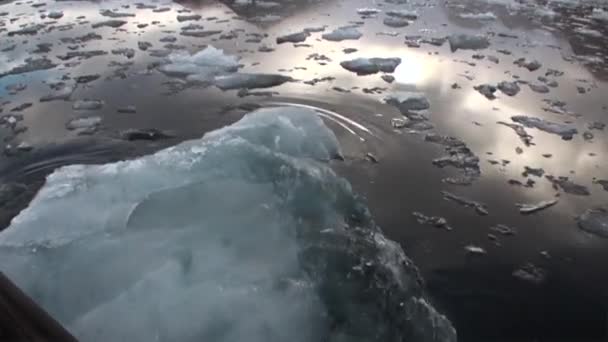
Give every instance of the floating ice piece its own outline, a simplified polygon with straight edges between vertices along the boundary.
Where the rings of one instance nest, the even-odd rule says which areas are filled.
[[[467,254],[474,255],[485,255],[487,254],[486,250],[481,247],[472,245],[468,245],[464,248],[467,253]]]
[[[295,43],[299,43],[303,42],[310,36],[310,32],[308,31],[299,31],[301,32],[297,32],[277,37],[276,40],[277,44],[280,44],[288,42]]]
[[[538,61],[536,60],[528,61],[524,58],[518,58],[514,63],[514,64],[520,66],[518,67],[523,67],[527,69],[532,72],[537,70],[541,68],[542,64]]]
[[[524,126],[523,126],[519,124],[503,122],[504,121],[498,121],[497,124],[503,125],[508,127],[514,130],[519,137],[522,142],[527,146],[528,146],[532,145],[532,141],[533,137],[527,133]]]
[[[95,116],[92,117],[78,118],[71,119],[66,125],[66,128],[70,130],[81,130],[90,129],[93,127],[98,126],[101,122],[102,121],[101,117]]]
[[[365,16],[368,16],[377,14],[381,12],[381,10],[376,8],[359,8],[361,9],[357,9],[357,14]]]
[[[450,226],[445,218],[437,216],[427,216],[419,212],[413,212],[412,214],[420,224],[424,224],[433,226],[437,228],[445,229],[449,231],[453,230],[454,229]]]
[[[497,224],[497,225],[490,227],[490,230],[497,232],[502,235],[509,236],[515,235],[517,231],[516,229],[503,224]]]
[[[450,45],[451,51],[454,52],[459,49],[468,50],[479,50],[488,48],[491,45],[487,37],[482,35],[458,34],[454,34],[447,37]]]
[[[94,57],[102,56],[107,55],[107,52],[102,50],[86,50],[82,51],[69,51],[64,55],[57,56],[58,59],[65,61],[76,58],[84,59],[88,59]]]
[[[167,133],[157,129],[152,128],[150,129],[130,129],[123,131],[120,135],[123,140],[131,141],[142,140],[154,141],[164,139],[168,139],[173,137],[173,135]]]
[[[558,203],[558,199],[552,199],[554,200],[549,200],[538,202],[540,203],[528,204],[516,204],[517,208],[518,207],[521,214],[531,214],[548,208]]]
[[[61,11],[51,11],[47,16],[52,19],[59,19],[63,17],[64,15],[65,14]]]
[[[494,13],[490,12],[485,12],[483,13],[463,13],[459,14],[459,17],[464,19],[475,20],[494,20],[496,19],[496,15]]]
[[[594,184],[598,184],[598,185],[602,186],[602,188],[606,191],[608,191],[608,180],[603,180],[601,179],[597,180],[597,179],[593,181]]]
[[[496,99],[495,92],[497,91],[497,87],[493,85],[487,84],[483,84],[481,85],[475,86],[474,89],[476,90],[487,98],[491,100],[492,100]]]
[[[512,273],[513,277],[538,285],[542,284],[546,280],[547,272],[543,269],[531,263],[527,263]]]
[[[115,19],[111,20],[108,20],[99,22],[92,24],[92,28],[108,27],[117,28],[127,24],[127,21],[123,20]]]
[[[405,18],[395,17],[388,17],[383,20],[383,24],[390,27],[397,28],[405,27],[409,25],[409,20]]]
[[[171,54],[168,58],[168,63],[159,67],[160,71],[169,76],[176,77],[196,76],[195,78],[207,82],[211,81],[217,75],[234,72],[238,71],[239,65],[236,56],[225,55],[223,51],[209,45],[208,47],[192,55],[182,52],[178,52]]]
[[[27,89],[27,84],[23,83],[14,83],[12,84],[6,85],[5,88],[10,94],[14,95],[26,89]]]
[[[71,85],[64,84],[59,87],[55,89],[52,93],[42,96],[39,101],[42,102],[47,102],[61,100],[66,101],[70,100],[71,97],[75,89],[76,88],[72,85]]]
[[[456,195],[447,191],[441,191],[443,197],[447,200],[453,201],[466,207],[474,208],[477,214],[484,216],[488,215],[489,213],[485,204],[468,199],[461,196]]]
[[[204,38],[208,37],[222,33],[222,30],[181,30],[180,35],[184,36],[200,38]]]
[[[417,12],[412,10],[401,9],[399,10],[390,10],[386,12],[386,15],[390,17],[394,17],[407,19],[414,20],[418,18],[418,14]]]
[[[130,17],[135,17],[135,14],[131,13],[120,12],[116,12],[108,9],[104,9],[99,11],[100,15],[113,18]]]
[[[570,140],[578,133],[577,129],[569,125],[552,122],[539,118],[520,115],[518,116],[512,116],[511,119],[513,121],[521,124],[526,127],[531,128],[535,128],[543,131],[549,133],[555,134],[561,136],[565,140]]]
[[[93,32],[91,32],[82,36],[74,37],[66,37],[60,38],[61,43],[72,44],[80,44],[88,42],[94,40],[101,40],[102,36],[97,34]]]
[[[118,108],[117,111],[118,113],[127,114],[133,114],[137,113],[137,109],[135,105],[129,105],[127,106]]]
[[[143,41],[139,41],[138,44],[138,48],[143,51],[145,51],[152,47],[153,45],[151,43]]]
[[[468,147],[462,140],[453,137],[441,135],[434,133],[430,133],[425,136],[425,141],[430,142],[444,146],[447,155],[433,160],[432,163],[436,166],[441,168],[449,166],[457,168],[461,170],[464,176],[459,178],[450,177],[443,180],[446,183],[457,185],[470,185],[481,176],[481,171],[479,165],[479,159]]]
[[[500,91],[509,96],[514,96],[518,94],[521,89],[520,89],[519,85],[515,82],[501,81],[503,82],[498,83],[497,87]]]
[[[448,319],[437,312],[425,299],[419,272],[398,244],[386,238],[348,182],[322,162],[340,153],[335,135],[312,110],[281,107],[261,110],[247,115],[237,123],[205,135],[202,139],[186,142],[143,158],[102,165],[72,165],[55,170],[31,203],[0,235],[2,270],[81,341],[154,341],[160,337],[169,341],[211,340],[218,342],[246,341],[253,342],[283,341],[306,342],[329,341],[355,335],[359,341],[456,342],[456,333]]]
[[[344,27],[338,28],[329,33],[323,34],[322,38],[326,40],[333,41],[353,40],[357,40],[363,35],[356,27],[350,26]]]
[[[97,110],[101,109],[104,105],[104,101],[96,99],[85,99],[81,100],[78,100],[73,103],[72,108],[74,110]]]
[[[41,58],[29,58],[25,60],[25,63],[7,71],[0,71],[0,78],[10,75],[15,75],[27,73],[36,71],[52,69],[58,66],[50,60],[45,57]]]
[[[293,80],[291,77],[279,74],[235,73],[236,74],[231,74],[215,77],[213,84],[217,87],[223,90],[241,89],[267,88],[277,86],[289,81]]]
[[[594,209],[589,209],[577,217],[577,221],[578,227],[582,230],[597,236],[604,238],[608,238],[608,210],[601,208],[596,208]]]
[[[415,111],[426,110],[430,108],[430,103],[424,94],[419,92],[397,92],[386,97],[382,100],[386,103],[394,106],[398,108],[402,114],[406,114],[410,111]]]
[[[530,175],[536,176],[537,177],[541,177],[543,176],[545,172],[544,169],[540,168],[533,168],[528,166],[524,166],[524,172],[523,170],[522,175],[523,177],[527,177]]]
[[[383,72],[390,73],[394,72],[397,67],[401,62],[401,58],[357,58],[357,59],[346,61],[341,62],[340,65],[345,69],[358,74],[359,75],[365,75],[374,74],[379,72]]]
[[[529,83],[528,85],[531,90],[537,93],[545,94],[549,92],[551,92],[550,91],[549,87],[543,84],[539,84]]]
[[[591,18],[595,20],[604,22],[608,22],[608,12],[598,8],[594,8],[591,14]]]
[[[119,49],[115,49],[111,50],[111,53],[115,55],[122,55],[130,59],[134,57],[136,52],[135,51],[134,49],[128,48],[117,48]]]
[[[553,185],[556,189],[558,188],[562,189],[565,193],[582,196],[587,196],[591,194],[587,187],[583,186],[584,185],[577,184],[572,181],[567,177],[556,177],[549,175],[545,176]]]
[[[177,16],[177,20],[178,22],[193,21],[198,21],[202,19],[202,16],[197,14],[192,14],[188,15],[179,15]]]

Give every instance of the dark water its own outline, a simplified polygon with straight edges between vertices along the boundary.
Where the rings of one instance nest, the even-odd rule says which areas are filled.
[[[6,184],[26,184],[8,189],[1,222],[4,226],[23,208],[50,171],[59,166],[74,163],[102,163],[140,155],[193,138],[238,120],[244,113],[260,106],[292,105],[316,107],[341,140],[346,159],[333,165],[367,200],[376,220],[391,239],[397,240],[422,271],[432,298],[455,324],[461,341],[600,341],[608,339],[608,240],[578,230],[574,217],[587,209],[607,204],[608,194],[593,179],[608,179],[606,131],[592,130],[594,137],[587,142],[582,136],[590,122],[608,122],[607,24],[591,18],[603,6],[588,2],[427,1],[397,5],[381,2],[354,0],[350,1],[298,1],[271,8],[227,2],[152,3],[171,10],[158,13],[123,2],[50,2],[36,9],[31,3],[13,2],[1,5],[0,48],[17,47],[0,55],[0,73],[24,62],[27,57],[46,55],[60,66],[54,69],[0,78],[0,100],[3,116],[22,103],[32,103],[17,126],[29,128],[16,136],[6,126],[2,134],[11,145],[27,142],[35,149],[2,159],[0,176]],[[137,48],[137,41],[148,41],[161,50],[165,36],[176,36],[175,43],[194,53],[209,44],[239,58],[246,72],[282,73],[302,81],[331,76],[336,79],[311,85],[293,81],[264,91],[278,92],[273,96],[238,97],[236,90],[224,92],[214,88],[184,87],[157,71],[155,65],[163,60]],[[392,128],[391,118],[402,117],[397,109],[380,101],[384,96],[399,90],[424,92],[431,104],[429,115],[437,133],[460,138],[480,159],[481,177],[468,187],[442,183],[443,178],[460,175],[460,170],[436,168],[431,161],[445,154],[443,147],[423,141],[425,133]],[[523,114],[558,122],[572,122],[580,132],[570,141],[530,128],[535,145],[525,146],[512,129],[495,123]],[[102,110],[74,112],[70,101],[38,102],[51,89],[44,83],[67,75],[72,78],[99,73],[100,79],[77,86],[71,100],[90,98],[105,100]],[[560,85],[546,94],[535,93],[523,83],[519,94],[511,98],[497,91],[497,99],[490,101],[473,89],[475,85],[511,80],[514,75],[534,83],[550,68],[565,72],[563,76],[553,77]],[[452,33],[485,34],[491,36],[489,49],[450,51],[449,45],[410,47],[404,44],[405,36],[442,37]],[[328,26],[325,32],[360,21],[361,39],[330,42],[313,33],[302,46],[275,43],[275,37],[310,27]],[[393,75],[396,80],[389,85],[379,75],[358,76],[343,69],[338,62],[358,57],[400,57],[402,62]],[[537,183],[531,188],[509,185],[508,179],[527,180],[521,175],[525,166],[544,169],[546,175],[565,176],[589,189],[590,195],[579,196],[556,190],[547,179],[531,177]],[[363,20],[356,10],[363,7],[412,9],[420,15],[405,28],[383,26],[383,13]],[[80,115],[102,117],[102,123],[93,137],[79,137],[65,126],[69,119]],[[158,128],[175,137],[166,140],[129,142],[120,139],[120,131],[131,128]],[[134,14],[122,28],[91,28],[91,23],[111,19],[99,15],[99,9],[113,9]],[[49,23],[37,12],[61,9],[65,15],[35,35],[8,35],[13,31],[33,23]],[[203,38],[182,37],[179,28],[192,23],[203,25],[205,30],[235,31],[235,39],[220,39],[221,34]],[[109,54],[67,65],[56,57],[66,53],[71,45],[78,50],[102,49]],[[443,199],[443,190],[486,204],[490,215],[480,216],[473,210]],[[520,215],[515,203],[535,203],[558,195],[559,204],[532,215]],[[413,212],[445,217],[454,230],[448,231],[417,223]],[[545,275],[540,282],[526,281],[512,275],[525,264],[532,264]],[[544,98],[565,101],[567,110],[580,116],[544,112]],[[104,38],[81,44],[60,43],[59,38],[81,36],[93,31]],[[533,73],[512,63],[520,57],[540,60],[542,67]],[[175,18],[183,8],[202,15],[202,20],[179,23]],[[489,229],[500,223],[516,229],[516,236],[502,236]],[[489,13],[498,17],[492,21],[463,18],[462,13]],[[121,46],[136,49],[132,60],[109,52]],[[4,86],[16,83],[26,83],[28,88],[12,96]],[[480,256],[466,254],[465,245],[481,246],[488,254]],[[54,43],[49,53],[32,54],[38,43]],[[138,113],[117,113],[117,108],[135,104]],[[120,73],[109,62],[133,62]],[[362,88],[384,87],[378,94],[366,94]],[[261,43],[276,49],[271,52],[257,52]],[[248,42],[253,33],[260,34],[261,42]],[[308,57],[313,53],[325,55],[326,61]],[[345,55],[344,48],[358,48],[358,52]],[[497,235],[499,242],[488,239],[489,232]],[[475,53],[486,55],[482,60],[471,58]],[[499,57],[499,63],[490,62],[487,56]],[[334,87],[348,89],[348,93],[336,91]],[[58,26],[73,23],[63,31]]]

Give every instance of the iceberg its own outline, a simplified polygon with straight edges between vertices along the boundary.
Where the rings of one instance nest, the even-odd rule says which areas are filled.
[[[456,341],[456,333],[449,320],[426,301],[419,273],[398,244],[386,238],[348,182],[334,173],[326,162],[341,155],[336,136],[311,109],[280,107],[256,110],[234,124],[140,159],[101,165],[73,165],[60,168],[50,175],[33,201],[0,234],[0,257],[6,274],[82,341],[212,341],[216,342],[343,341]]]

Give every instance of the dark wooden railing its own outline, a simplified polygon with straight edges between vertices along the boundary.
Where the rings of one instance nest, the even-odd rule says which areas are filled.
[[[67,342],[78,341],[64,327],[55,320],[14,284],[0,271],[0,341],[13,342]]]

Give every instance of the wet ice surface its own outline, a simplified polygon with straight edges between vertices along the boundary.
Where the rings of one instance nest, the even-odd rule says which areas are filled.
[[[139,159],[100,166],[70,166],[52,173],[31,206],[19,215],[0,236],[3,270],[75,334],[79,340],[94,341],[144,340],[187,341],[205,339],[216,341],[292,341],[374,341],[397,340],[455,342],[457,336],[449,321],[426,302],[417,269],[396,243],[386,239],[350,186],[324,163],[341,154],[336,138],[312,109],[280,107],[252,112],[237,123],[206,135],[204,139],[190,141]],[[79,213],[63,224],[56,213],[78,203],[84,203]],[[102,259],[104,264],[91,268],[85,260]],[[40,223],[55,227],[38,235]],[[127,194],[118,201],[111,188]],[[106,208],[103,214],[95,215],[99,205]]]
[[[375,219],[420,267],[430,289],[459,328],[461,340],[495,340],[499,337],[538,338],[554,335],[582,341],[603,335],[605,308],[602,301],[608,281],[606,239],[581,228],[581,214],[608,204],[606,117],[608,113],[606,7],[591,1],[582,6],[573,1],[550,1],[546,6],[530,1],[373,2],[361,0],[270,2],[235,1],[174,4],[168,1],[138,4],[125,1],[89,2],[13,2],[0,4],[0,131],[4,144],[3,170],[13,170],[27,162],[42,174],[67,162],[105,162],[107,153],[61,158],[44,156],[49,144],[68,138],[111,138],[144,154],[232,123],[253,109],[276,104],[313,107],[336,133],[344,148],[344,161],[331,165],[352,182],[356,191],[366,196]],[[4,223],[25,205],[12,200],[4,203]],[[32,181],[13,176],[7,186],[7,194],[21,193],[21,183]],[[509,237],[487,227],[517,227],[517,234]],[[469,258],[465,246],[481,247],[486,254]],[[524,287],[534,285],[542,272],[544,291]],[[511,312],[532,311],[533,323]],[[454,195],[463,201],[444,201],[442,191]],[[475,309],[465,304],[472,298],[480,305]],[[541,177],[521,170],[543,170]],[[475,208],[484,208],[489,215],[479,216]],[[583,318],[571,324],[572,312]],[[386,58],[389,64],[373,63]],[[591,277],[597,281],[580,282]]]

